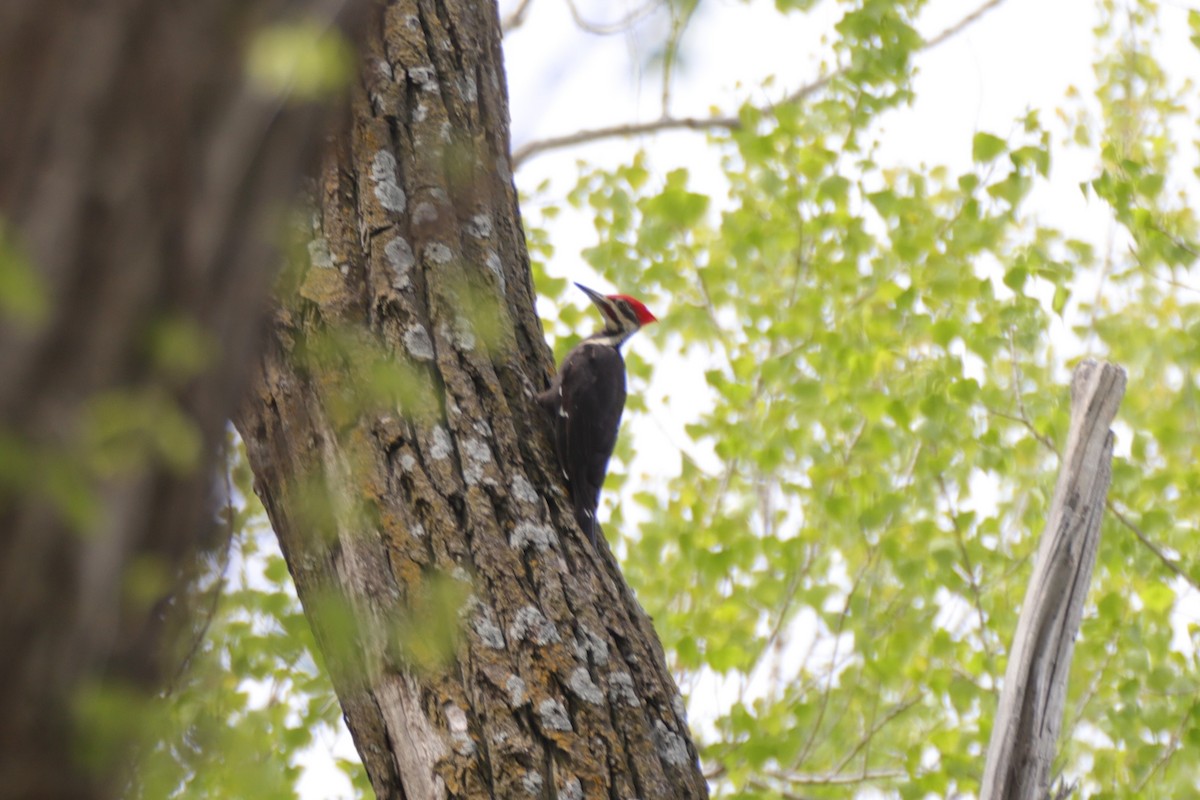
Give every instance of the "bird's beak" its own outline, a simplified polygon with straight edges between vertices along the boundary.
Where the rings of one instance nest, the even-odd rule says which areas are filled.
[[[607,299],[604,295],[581,284],[576,282],[575,285],[586,294],[595,305],[603,311],[607,307],[608,303]]]

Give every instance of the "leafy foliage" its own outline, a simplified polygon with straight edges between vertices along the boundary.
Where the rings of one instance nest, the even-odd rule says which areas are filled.
[[[881,114],[910,102],[919,0],[842,2],[834,50],[842,69],[802,104],[739,109],[740,127],[710,140],[723,168],[724,194],[701,192],[685,168],[659,174],[647,154],[610,169],[584,169],[567,202],[595,222],[595,242],[582,255],[606,280],[649,301],[662,322],[649,332],[661,358],[629,356],[631,421],[647,413],[645,389],[662,389],[670,408],[693,414],[678,474],[659,483],[634,481],[617,469],[607,487],[622,496],[609,527],[628,577],[653,619],[685,692],[717,795],[731,798],[968,795],[977,791],[999,683],[1050,496],[1067,425],[1065,375],[1082,355],[1116,360],[1130,372],[1120,416],[1110,509],[1074,661],[1058,770],[1090,798],[1190,796],[1200,783],[1198,629],[1181,623],[1200,580],[1194,540],[1200,493],[1196,415],[1200,322],[1195,292],[1200,227],[1190,206],[1194,169],[1179,143],[1194,137],[1184,86],[1165,72],[1149,48],[1158,24],[1156,4],[1099,2],[1095,98],[1066,97],[1062,109],[1030,110],[1008,132],[978,131],[969,142],[970,169],[883,163],[876,145]],[[211,579],[231,586],[215,609],[132,793],[138,796],[294,796],[300,755],[338,716],[279,557],[258,552],[261,521],[242,465],[232,472],[247,505],[233,513],[233,549]],[[591,323],[566,282],[549,270],[563,215],[542,185],[524,208],[532,264],[549,331],[560,356]],[[1108,231],[1054,229],[1029,214],[1028,204],[1066,150],[1095,154],[1096,172],[1080,189],[1104,203],[1112,221]],[[390,397],[410,385],[371,354],[334,340],[314,344],[314,358],[341,358],[384,376],[368,394]],[[665,366],[682,362],[704,369],[703,401],[682,392]],[[682,33],[697,4],[674,8],[669,60],[687,55]],[[776,0],[780,13],[809,13],[814,2]],[[359,766],[346,764],[360,792],[368,791]],[[617,461],[632,461],[632,443],[624,437]],[[1188,20],[1200,48],[1200,13]]]
[[[1172,797],[1197,791],[1196,642],[1174,642],[1172,622],[1200,575],[1188,544],[1195,525],[1195,289],[1191,289],[1200,233],[1184,190],[1178,131],[1187,105],[1148,48],[1157,18],[1153,3],[1100,7],[1097,116],[1078,107],[1066,147],[1095,147],[1098,175],[1083,188],[1111,208],[1113,247],[1089,230],[1054,230],[1025,212],[1028,195],[1048,180],[1057,148],[1038,110],[1028,112],[1007,136],[981,130],[971,140],[972,170],[879,163],[874,142],[880,113],[910,99],[911,54],[921,44],[910,25],[921,3],[847,3],[836,46],[846,66],[815,100],[797,108],[741,109],[741,128],[711,141],[722,160],[728,195],[710,198],[690,188],[685,169],[656,176],[649,158],[584,173],[568,200],[595,220],[596,242],[583,256],[608,281],[667,310],[654,332],[662,364],[707,362],[708,405],[691,425],[680,472],[663,486],[627,491],[615,515],[627,575],[654,620],[691,703],[719,795],[731,797],[846,796],[848,785],[907,798],[977,792],[999,682],[1049,501],[1067,425],[1065,371],[1081,355],[1113,359],[1130,370],[1118,439],[1130,454],[1118,460],[1093,588],[1074,662],[1059,769],[1091,797]],[[646,386],[669,384],[647,363],[632,370]],[[668,408],[696,405],[668,389]]]
[[[328,747],[340,723],[341,709],[320,661],[308,623],[295,596],[291,578],[251,487],[252,477],[239,444],[230,433],[229,501],[221,513],[228,524],[228,547],[209,566],[192,643],[163,701],[138,710],[136,716],[148,745],[138,759],[128,795],[133,798],[297,798],[302,763],[310,758],[314,748]],[[338,763],[362,797],[368,786],[360,763],[340,759]],[[91,704],[113,703],[103,694]],[[112,719],[129,718],[128,707]]]

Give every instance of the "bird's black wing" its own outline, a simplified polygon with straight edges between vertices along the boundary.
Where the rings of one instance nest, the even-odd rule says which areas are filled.
[[[610,457],[615,445],[626,396],[625,367],[619,351],[609,345],[584,343],[571,353],[563,363],[560,376],[562,396],[556,427],[560,459],[569,479],[577,519],[584,531],[596,541],[595,513]]]

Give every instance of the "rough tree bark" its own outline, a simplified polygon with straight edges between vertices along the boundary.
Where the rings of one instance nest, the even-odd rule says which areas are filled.
[[[552,363],[538,319],[511,171],[507,105],[496,3],[473,0],[398,0],[387,3],[367,37],[360,84],[354,88],[347,130],[330,143],[322,168],[308,261],[297,269],[282,300],[255,394],[237,420],[263,500],[335,683],[347,722],[379,798],[518,797],[690,798],[707,796],[679,696],[650,623],[628,590],[607,547],[592,548],[577,529],[532,395],[548,381]],[[443,574],[471,587],[451,665],[420,669],[396,648],[392,631],[421,608],[425,591]],[[379,390],[390,363],[398,386]]]
[[[1063,716],[1070,664],[1094,564],[1111,472],[1114,437],[1110,428],[1124,393],[1126,377],[1120,366],[1088,360],[1076,367],[1072,382],[1071,425],[1049,514],[1013,641],[987,755],[980,796],[984,800],[1041,800],[1046,797]]]
[[[85,4],[63,0],[6,0],[0,4],[0,626],[0,797],[83,798],[112,796],[124,756],[119,727],[91,730],[78,717],[80,698],[97,687],[138,693],[154,689],[164,665],[164,607],[195,568],[197,550],[214,526],[211,485],[226,421],[240,401],[258,348],[273,264],[272,219],[291,199],[319,144],[324,114],[313,104],[286,104],[249,86],[240,55],[249,35],[283,14],[308,13],[328,23],[344,0],[214,0],[184,4],[137,0]],[[181,351],[162,344],[170,336],[185,343]]]

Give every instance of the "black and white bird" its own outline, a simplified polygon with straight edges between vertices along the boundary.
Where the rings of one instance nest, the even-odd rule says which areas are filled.
[[[604,329],[586,338],[568,353],[550,387],[537,396],[538,403],[552,415],[557,453],[564,475],[568,482],[576,521],[594,545],[597,539],[596,511],[609,460],[615,445],[626,396],[625,366],[620,346],[644,325],[658,320],[639,300],[626,295],[604,295],[577,283],[601,312],[605,322]]]

